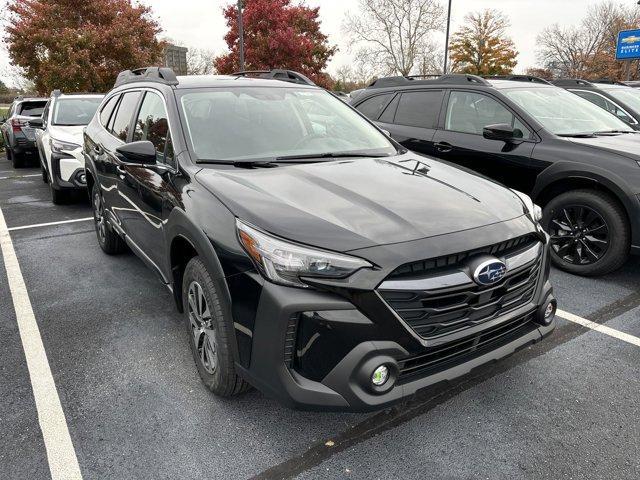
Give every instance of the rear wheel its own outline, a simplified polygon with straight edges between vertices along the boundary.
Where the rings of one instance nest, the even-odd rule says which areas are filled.
[[[234,396],[248,389],[249,385],[236,374],[232,349],[233,333],[230,320],[225,317],[220,301],[217,287],[202,260],[198,257],[194,257],[188,262],[183,276],[182,293],[185,321],[189,336],[191,349],[198,371],[203,382],[214,394],[224,397]]]
[[[10,156],[11,158],[13,168],[18,169],[16,168],[21,168],[24,164],[23,154],[19,154],[12,150],[10,150],[11,154]]]
[[[97,183],[93,185],[92,194],[92,203],[94,219],[94,224],[99,244],[103,251],[110,255],[121,253],[125,250],[125,244],[123,240],[112,228],[108,223],[105,216],[105,208],[103,198],[99,189],[99,185]]]
[[[575,190],[560,195],[552,199],[546,206],[543,213],[543,226],[551,237],[551,257],[556,266],[571,273],[586,276],[594,276],[607,274],[619,268],[625,263],[630,251],[630,229],[622,206],[608,194],[593,190]]]

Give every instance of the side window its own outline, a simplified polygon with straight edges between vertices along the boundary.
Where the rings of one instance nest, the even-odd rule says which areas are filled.
[[[591,92],[583,91],[574,91],[572,92],[583,98],[615,115],[620,119],[627,123],[634,123],[633,119],[621,108],[616,104],[608,99],[598,94]]]
[[[145,96],[136,120],[133,136],[133,141],[148,140],[152,142],[156,149],[156,155],[159,162],[167,163],[173,166],[174,165],[172,148],[169,134],[167,114],[162,98],[157,94],[153,92],[146,92]]]
[[[114,118],[112,125],[111,132],[121,140],[126,142],[128,136],[130,124],[132,118],[138,102],[140,92],[136,91],[134,92],[128,92],[123,94]]]
[[[452,91],[450,95],[447,111],[445,125],[446,130],[481,135],[484,127],[488,125],[497,124],[508,124],[521,130],[524,138],[530,138],[531,133],[513,114],[497,101],[485,95],[469,92]]]
[[[49,100],[46,105],[43,111],[42,117],[43,121],[43,127],[46,128],[48,121],[49,113],[51,108],[52,100]]]
[[[442,90],[430,90],[428,91],[414,91],[402,93],[397,110],[394,123],[402,125],[426,128],[435,128],[442,101]]]
[[[361,113],[367,117],[372,120],[377,120],[386,105],[393,95],[393,93],[384,94],[375,96],[366,100],[360,104],[356,107]]]
[[[117,103],[117,101],[120,96],[119,95],[115,95],[109,99],[103,107],[100,113],[100,123],[106,128],[112,113]]]
[[[385,109],[381,116],[379,117],[379,121],[384,123],[393,124],[397,109],[400,98],[400,95],[396,95],[396,97],[389,104]]]

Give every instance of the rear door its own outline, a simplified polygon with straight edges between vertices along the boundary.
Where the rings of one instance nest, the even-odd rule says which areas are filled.
[[[430,156],[434,155],[433,139],[436,132],[437,123],[441,108],[444,90],[430,89],[428,90],[413,90],[400,92],[387,107],[380,117],[378,122],[382,128],[388,131],[394,139],[410,150]]]
[[[537,137],[509,108],[495,97],[476,91],[453,90],[449,93],[441,127],[433,136],[434,155],[445,160],[461,165],[516,189],[530,191],[535,180],[535,174],[531,168],[531,156]],[[522,140],[512,142],[484,139],[483,134],[483,127],[495,124],[508,124],[522,131]]]

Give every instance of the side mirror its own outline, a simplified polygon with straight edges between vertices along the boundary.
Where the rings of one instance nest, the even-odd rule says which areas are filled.
[[[120,155],[122,163],[127,163],[139,165],[155,165],[157,160],[155,147],[152,142],[147,140],[145,141],[138,141],[126,144],[116,148],[116,152]]]
[[[497,124],[493,125],[489,125],[483,128],[483,137],[487,139],[493,140],[497,140],[506,142],[510,142],[515,140],[519,140],[523,138],[523,132],[519,129],[515,128],[508,124]]]
[[[44,122],[42,118],[33,118],[27,122],[29,127],[38,129],[42,129],[44,125]]]

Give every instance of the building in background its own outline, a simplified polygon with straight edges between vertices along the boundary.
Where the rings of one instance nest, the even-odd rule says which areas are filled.
[[[176,75],[187,75],[187,54],[188,48],[172,45],[167,45],[165,48],[164,66],[172,68]]]

